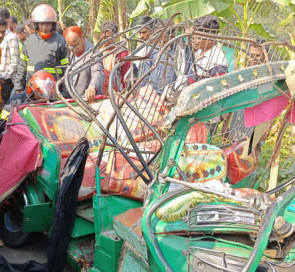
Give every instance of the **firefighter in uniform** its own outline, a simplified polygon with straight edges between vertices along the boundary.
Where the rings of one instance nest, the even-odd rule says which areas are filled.
[[[35,25],[36,32],[28,37],[24,44],[22,53],[20,56],[18,68],[15,83],[15,89],[19,92],[24,91],[27,84],[32,76],[36,71],[43,70],[47,71],[57,79],[54,67],[68,64],[67,52],[67,48],[65,40],[63,37],[55,32],[57,19],[57,15],[54,9],[49,4],[40,4],[34,8],[32,15],[32,19]],[[58,67],[57,72],[61,78],[63,75],[64,70]]]

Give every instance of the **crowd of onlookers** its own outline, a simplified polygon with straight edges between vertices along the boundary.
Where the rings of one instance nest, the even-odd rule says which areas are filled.
[[[0,110],[5,105],[13,103],[17,105],[26,102],[43,98],[47,100],[57,95],[52,95],[55,90],[55,82],[46,81],[50,74],[56,80],[64,75],[65,67],[70,64],[74,64],[78,60],[87,62],[89,55],[83,55],[84,52],[94,47],[78,26],[65,27],[58,22],[56,12],[50,5],[42,4],[34,8],[31,18],[19,23],[17,18],[9,13],[8,9],[0,6],[0,52],[1,56],[0,71]],[[180,85],[179,75],[189,84],[204,78],[223,74],[228,71],[228,65],[226,57],[220,45],[212,39],[201,39],[193,35],[193,45],[189,48],[182,48],[184,55],[183,63],[190,63],[185,67],[181,64],[176,72],[174,65],[167,65],[175,60],[180,51],[171,46],[161,54],[157,67],[145,79],[142,84],[147,81],[159,95],[163,92],[163,86],[174,82],[176,87]],[[109,78],[113,67],[131,53],[124,47],[118,47],[118,50],[113,50],[115,41],[112,37],[118,33],[118,25],[113,21],[107,21],[101,24],[101,38],[105,40],[103,54],[107,54],[103,59],[92,66],[71,77],[71,83],[77,92],[88,100],[93,100],[97,94],[108,94]],[[143,42],[148,41],[153,33],[161,30],[165,25],[165,20],[154,20],[146,15],[136,23],[145,27],[139,29],[138,36]],[[207,15],[196,19],[193,23],[193,30],[213,33],[217,34],[219,30],[219,21],[215,16]],[[126,62],[119,69],[119,80],[112,85],[115,90],[123,90],[126,86],[127,78],[131,68],[131,62]],[[152,66],[153,62],[145,61],[144,66],[138,61],[133,61],[132,68],[138,78]],[[257,59],[263,57],[260,47],[253,47],[253,53],[256,57],[256,61],[249,58],[249,62],[257,63]],[[163,35],[162,43],[172,39],[176,36],[171,27],[170,32]],[[147,54],[149,47],[145,46],[139,50],[135,55],[141,57]],[[59,90],[66,99],[70,96],[63,84]],[[155,47],[149,58],[153,60],[157,58],[159,51]],[[31,77],[38,71],[46,71],[44,73]],[[31,93],[27,92],[29,86]]]

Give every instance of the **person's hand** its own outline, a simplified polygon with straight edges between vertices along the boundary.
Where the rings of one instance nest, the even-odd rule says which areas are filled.
[[[85,92],[85,97],[87,101],[91,101],[95,99],[96,92],[95,87],[91,86],[89,86],[87,90]]]
[[[16,94],[18,94],[24,91],[22,90],[16,90]]]

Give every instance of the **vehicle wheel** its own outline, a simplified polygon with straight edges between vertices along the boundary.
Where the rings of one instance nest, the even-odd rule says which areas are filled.
[[[8,246],[14,247],[19,246],[25,245],[29,243],[31,237],[31,233],[23,232],[23,218],[25,202],[22,193],[18,193],[15,195],[16,201],[14,205],[7,208],[1,216],[0,235],[3,242]]]

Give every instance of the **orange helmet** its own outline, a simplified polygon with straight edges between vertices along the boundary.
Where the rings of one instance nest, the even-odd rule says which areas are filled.
[[[57,15],[55,11],[50,5],[46,4],[40,4],[36,6],[32,12],[32,21],[35,23],[45,23],[49,22],[56,23],[57,21]]]
[[[34,73],[34,74],[29,81],[27,89],[27,93],[28,97],[32,98],[35,94],[38,96],[43,98],[47,100],[56,100],[57,96],[55,91],[56,81],[54,77],[49,73],[43,70],[41,70]]]

